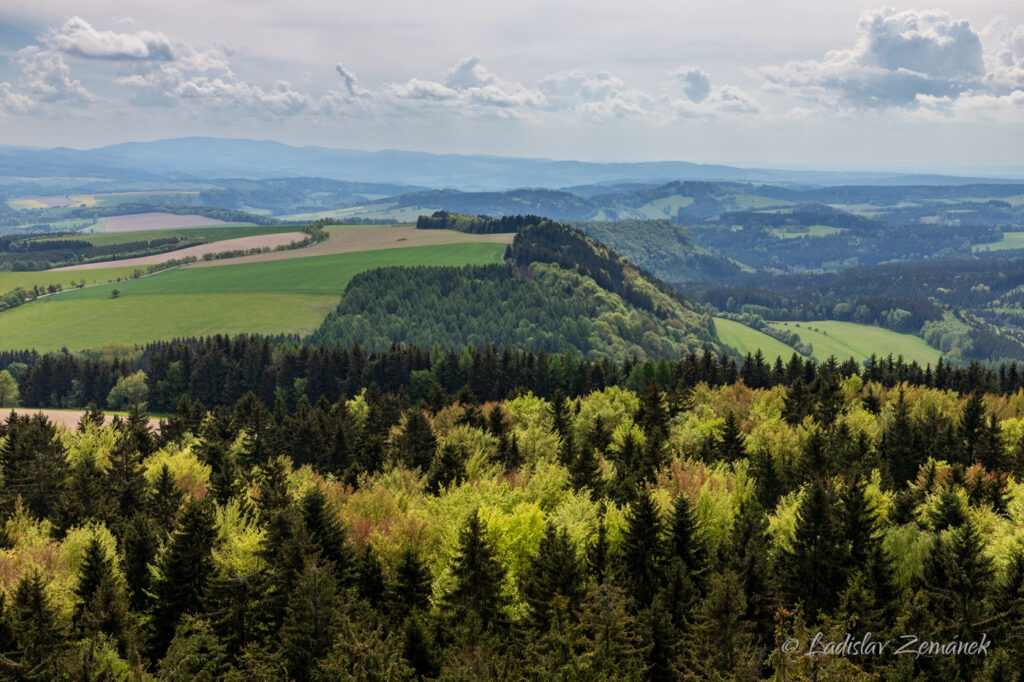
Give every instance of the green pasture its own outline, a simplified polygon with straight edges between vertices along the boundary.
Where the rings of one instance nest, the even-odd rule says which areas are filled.
[[[716,330],[719,338],[723,344],[733,347],[742,354],[755,354],[759,348],[766,360],[772,362],[777,357],[781,357],[786,362],[795,351],[793,348],[762,332],[738,322],[724,318],[715,317],[714,321]]]
[[[146,271],[138,266],[122,266],[97,269],[66,271],[56,271],[52,270],[16,272],[12,271],[0,271],[0,293],[11,291],[19,287],[29,290],[35,286],[44,287],[59,284],[66,289],[71,288],[84,279],[87,285],[131,278],[136,270]]]
[[[866,360],[873,354],[879,357],[902,356],[907,362],[914,361],[923,366],[936,364],[942,352],[927,345],[923,339],[913,335],[899,333],[879,327],[839,321],[824,320],[801,322],[771,322],[772,327],[796,332],[803,343],[811,343],[814,357],[822,361],[833,355],[840,361],[853,357],[859,361]]]
[[[183,239],[201,237],[208,242],[214,242],[253,236],[299,231],[302,226],[288,225],[269,226],[241,225],[216,225],[205,227],[175,228],[166,229],[122,232],[82,234],[70,236],[55,236],[37,241],[55,240],[86,241],[96,246],[112,246],[135,242],[177,237]]]
[[[1017,249],[1024,249],[1024,231],[1018,232],[1004,232],[1002,239],[996,242],[977,244],[972,246],[972,252],[995,251]]]

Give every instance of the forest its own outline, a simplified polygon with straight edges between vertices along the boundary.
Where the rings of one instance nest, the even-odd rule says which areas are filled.
[[[128,413],[106,426],[97,408],[88,409],[76,430],[61,430],[43,416],[11,415],[0,424],[0,588],[0,670],[10,679],[450,680],[501,679],[1013,679],[1024,651],[1024,390],[959,392],[894,378],[892,360],[860,370],[855,363],[721,363],[713,356],[674,363],[576,365],[573,391],[537,371],[499,400],[475,397],[472,374],[414,400],[408,387],[371,383],[384,356],[363,356],[359,380],[338,397],[276,394],[272,403],[244,387],[239,399],[181,394],[172,413],[155,427],[146,416],[145,394],[124,389]],[[802,654],[818,632],[832,642],[873,632],[876,639],[984,643],[986,655],[852,656]],[[209,347],[228,364],[249,348],[223,340]],[[275,351],[261,361],[296,371],[298,357]],[[538,368],[539,357],[520,353],[509,366]],[[583,380],[596,371],[610,372],[601,388]],[[943,367],[928,375],[948,382],[958,370]],[[804,643],[802,652],[780,648],[789,639]],[[232,379],[216,377],[213,386],[234,386]]]

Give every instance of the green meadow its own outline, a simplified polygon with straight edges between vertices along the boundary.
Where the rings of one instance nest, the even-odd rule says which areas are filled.
[[[716,317],[714,321],[716,330],[720,339],[723,343],[736,349],[742,354],[754,354],[760,349],[767,361],[774,362],[775,357],[781,357],[785,361],[789,359],[795,351],[793,348],[760,331],[735,321]]]
[[[820,362],[833,355],[841,361],[852,357],[860,361],[868,359],[872,354],[882,357],[890,355],[901,356],[907,361],[916,361],[922,366],[935,365],[942,352],[927,345],[923,339],[913,335],[899,333],[879,327],[839,321],[824,320],[801,322],[771,322],[772,327],[796,332],[802,341],[812,345],[814,355]]]
[[[183,239],[201,237],[208,242],[213,242],[252,236],[299,231],[302,226],[290,225],[264,226],[249,225],[217,225],[213,226],[188,228],[165,229],[119,232],[82,234],[67,236],[56,236],[48,239],[57,240],[86,241],[96,246],[111,246],[135,242],[177,237]]]
[[[1016,232],[1007,231],[1003,233],[1002,239],[996,242],[977,244],[972,246],[972,252],[996,251],[1015,249],[1024,249],[1024,231]]]
[[[0,349],[36,348],[41,351],[61,349],[64,345],[75,351],[108,343],[144,343],[157,340],[224,333],[307,334],[317,328],[327,313],[336,306],[347,283],[356,274],[369,269],[388,266],[482,264],[501,261],[505,244],[468,243],[379,250],[212,267],[180,268],[141,278],[68,291],[0,313]],[[72,274],[82,276],[107,271],[83,271]],[[115,288],[120,292],[117,298],[110,296]]]

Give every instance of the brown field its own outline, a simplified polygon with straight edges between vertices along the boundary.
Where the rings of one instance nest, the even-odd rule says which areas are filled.
[[[266,248],[275,248],[300,241],[307,236],[302,233],[296,232],[252,236],[220,241],[142,257],[98,262],[57,268],[53,271],[86,270],[114,267],[148,266],[166,262],[170,260],[191,257],[201,258],[206,255],[233,251]],[[212,263],[237,262],[238,258],[220,261],[208,261]]]
[[[5,421],[7,416],[12,410],[20,416],[42,413],[48,420],[68,429],[76,429],[84,411],[77,410],[40,409],[20,408],[4,408],[0,411],[0,415]],[[161,420],[157,418],[150,418],[149,422],[152,430],[158,428]],[[105,415],[105,423],[109,424],[113,419],[113,415],[108,415]]]
[[[108,217],[106,221],[105,232],[119,232],[196,227],[227,224],[223,221],[198,215],[180,215],[156,212]]]
[[[514,234],[471,234],[448,230],[419,230],[411,226],[390,226],[386,227],[357,227],[329,228],[329,239],[301,250],[273,252],[229,259],[199,262],[187,267],[200,267],[269,261],[293,258],[406,247],[462,243],[511,243]]]

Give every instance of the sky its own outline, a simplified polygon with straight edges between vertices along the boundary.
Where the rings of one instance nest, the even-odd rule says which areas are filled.
[[[1024,173],[1024,2],[984,0],[886,6],[841,0],[690,0],[686,2],[599,0],[458,0],[353,2],[349,0],[179,0],[174,2],[36,0],[0,6],[0,145],[94,147],[126,141],[200,135],[270,139],[297,145],[599,160],[677,160],[761,167]]]

